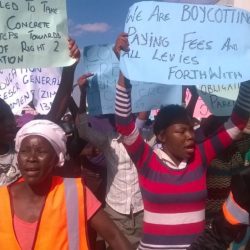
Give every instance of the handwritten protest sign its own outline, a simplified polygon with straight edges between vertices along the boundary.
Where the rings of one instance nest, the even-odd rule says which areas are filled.
[[[227,116],[231,115],[232,111],[233,108],[239,92],[240,83],[234,83],[236,84],[231,84],[225,85],[221,84],[213,85],[203,85],[197,86],[199,95],[212,113],[217,116]]]
[[[37,112],[41,114],[47,114],[50,110],[53,101],[59,87],[61,79],[61,70],[58,68],[41,68],[35,73],[31,74],[30,81],[33,91],[33,104]]]
[[[65,66],[73,64],[74,60],[69,56],[67,38],[68,38],[67,25],[66,2],[65,0],[44,1],[24,0],[20,0],[8,1],[4,0],[0,2],[0,15],[1,19],[0,26],[0,68],[5,69],[3,68],[42,67],[56,67]]]
[[[14,114],[21,114],[24,107],[32,101],[34,106],[39,113],[44,114],[48,113],[60,83],[61,75],[61,71],[57,68],[22,68],[22,69],[0,70],[0,96],[5,102],[9,104]]]
[[[200,118],[204,118],[208,117],[212,114],[209,109],[207,105],[204,102],[200,96],[197,101],[195,109],[193,115],[193,117]]]
[[[249,69],[250,63],[250,13],[244,10],[227,7],[211,5],[200,5],[182,4],[151,1],[136,3],[130,8],[126,19],[125,30],[129,36],[130,51],[122,55],[121,60],[121,68],[126,77],[132,80],[148,82],[154,82],[166,84],[185,84],[189,85],[202,84],[228,84],[236,82],[241,82],[250,79],[250,73]]]
[[[193,116],[199,118],[203,118],[207,117],[212,114],[216,116],[230,116],[239,92],[240,83],[236,83],[232,84],[225,85],[221,84],[209,85],[198,85],[196,86],[199,97],[196,104]],[[192,96],[191,92],[187,89],[185,99],[186,105],[188,104]]]
[[[2,98],[5,102],[9,104],[14,114],[20,114],[24,106],[25,106],[31,101],[33,97],[32,92],[32,88],[30,84],[26,84],[26,78],[29,78],[31,71],[27,69],[27,72],[26,70],[18,69],[13,69],[11,70],[0,70],[0,98]]]
[[[205,118],[211,115],[211,113],[209,109],[205,103],[204,103],[203,99],[199,96],[197,100],[193,114],[193,117],[200,118]],[[191,100],[192,96],[191,92],[187,88],[185,95],[185,102],[187,106],[190,100]]]
[[[119,62],[112,50],[113,45],[100,45],[98,46],[89,46],[84,48],[84,68],[85,72],[91,72],[95,74],[89,81],[89,88],[87,94],[88,107],[89,113],[94,115],[114,113],[115,109],[115,86],[117,82],[119,74]],[[181,86],[166,86],[161,84],[137,82],[132,82],[132,106],[133,112],[145,111],[161,107],[159,106],[172,103],[181,104]]]
[[[132,85],[133,85],[131,97],[132,99],[132,108],[133,112],[146,111],[147,111],[160,108],[162,106],[170,104],[181,104],[182,93],[182,89],[181,86],[165,86],[161,84],[149,83],[137,82],[133,82]]]

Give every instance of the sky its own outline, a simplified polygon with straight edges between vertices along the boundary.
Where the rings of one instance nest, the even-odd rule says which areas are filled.
[[[69,33],[72,38],[76,40],[78,45],[81,49],[85,46],[92,45],[112,43],[115,43],[117,36],[124,30],[125,20],[130,6],[137,2],[141,0],[66,0],[67,4],[68,21]],[[194,2],[196,1],[201,3],[210,2],[217,2],[218,0],[158,0],[156,1],[177,2],[184,2],[182,1],[190,2],[188,1]],[[80,77],[83,72],[83,61],[82,59],[76,69],[75,78],[75,82]],[[219,0],[224,4],[229,2],[236,1],[235,0]],[[74,96],[79,95],[74,92]],[[238,1],[246,1],[244,0],[236,0]]]
[[[82,49],[84,46],[101,44],[114,43],[118,35],[122,32],[124,28],[125,20],[129,7],[134,3],[139,1],[129,0],[66,0],[67,4],[68,23],[69,31],[70,36],[77,41],[78,47]],[[76,70],[75,81],[81,75],[83,68],[83,60],[81,60]]]
[[[67,0],[68,20],[69,28],[69,32],[73,38],[77,40],[80,47],[82,46],[97,44],[113,43],[118,35],[119,33],[123,31],[126,15],[130,6],[137,1],[129,0]]]
[[[78,41],[80,47],[83,47],[87,45],[101,44],[110,43],[114,43],[119,33],[123,31],[126,16],[129,8],[133,3],[138,2],[143,0],[75,0],[67,0],[67,5],[68,15],[69,31],[72,37]],[[217,2],[221,4],[229,5],[234,2],[238,2],[244,5],[249,0],[159,0],[157,1],[176,2],[182,2],[201,3],[205,4]]]
[[[129,7],[134,3],[141,0],[66,0],[67,4],[68,21],[69,31],[70,36],[76,40],[79,47],[83,48],[84,46],[101,44],[114,43],[118,35],[123,31],[126,17]],[[202,3],[209,2],[216,2],[219,0],[159,0],[157,1],[177,2],[190,1],[194,2],[197,1]],[[76,77],[80,76],[83,68],[81,60],[77,68],[76,73]],[[231,2],[234,0],[221,0],[218,2],[225,3]],[[239,1],[247,1],[245,0],[236,0]]]

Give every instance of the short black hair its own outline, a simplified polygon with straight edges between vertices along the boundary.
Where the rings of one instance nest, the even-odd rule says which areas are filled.
[[[168,105],[161,108],[157,115],[155,119],[153,130],[155,135],[159,135],[160,132],[165,129],[171,125],[178,123],[189,123],[192,121],[191,117],[188,113],[188,112],[184,107],[179,105],[171,104],[172,105]]]

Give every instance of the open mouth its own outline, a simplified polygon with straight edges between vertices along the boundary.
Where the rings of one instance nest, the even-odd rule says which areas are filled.
[[[195,149],[195,145],[189,145],[185,147],[186,152],[191,153],[193,153]]]
[[[41,171],[39,169],[35,168],[32,168],[28,169],[24,169],[25,174],[31,176],[36,175]]]

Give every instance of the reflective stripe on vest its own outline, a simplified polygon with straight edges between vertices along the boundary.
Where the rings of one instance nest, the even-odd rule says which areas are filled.
[[[80,178],[72,179],[64,179],[61,177],[53,176],[51,188],[47,196],[38,226],[36,238],[34,244],[34,250],[83,250],[89,249],[86,231],[85,198],[84,185]],[[13,218],[9,192],[7,187],[0,187],[0,195],[1,199],[0,206],[0,214],[1,218],[0,223],[0,250],[21,250],[15,235],[13,224]]]
[[[231,191],[228,197],[223,206],[223,212],[226,219],[229,223],[234,225],[239,224],[249,224],[249,213],[238,205],[235,201],[233,197],[233,193],[232,195]]]
[[[79,228],[78,211],[79,207],[77,193],[77,189],[75,181],[75,179],[70,178],[66,178],[64,179],[65,191],[66,206],[67,218],[68,231],[69,249],[72,250],[78,250],[79,248]]]

